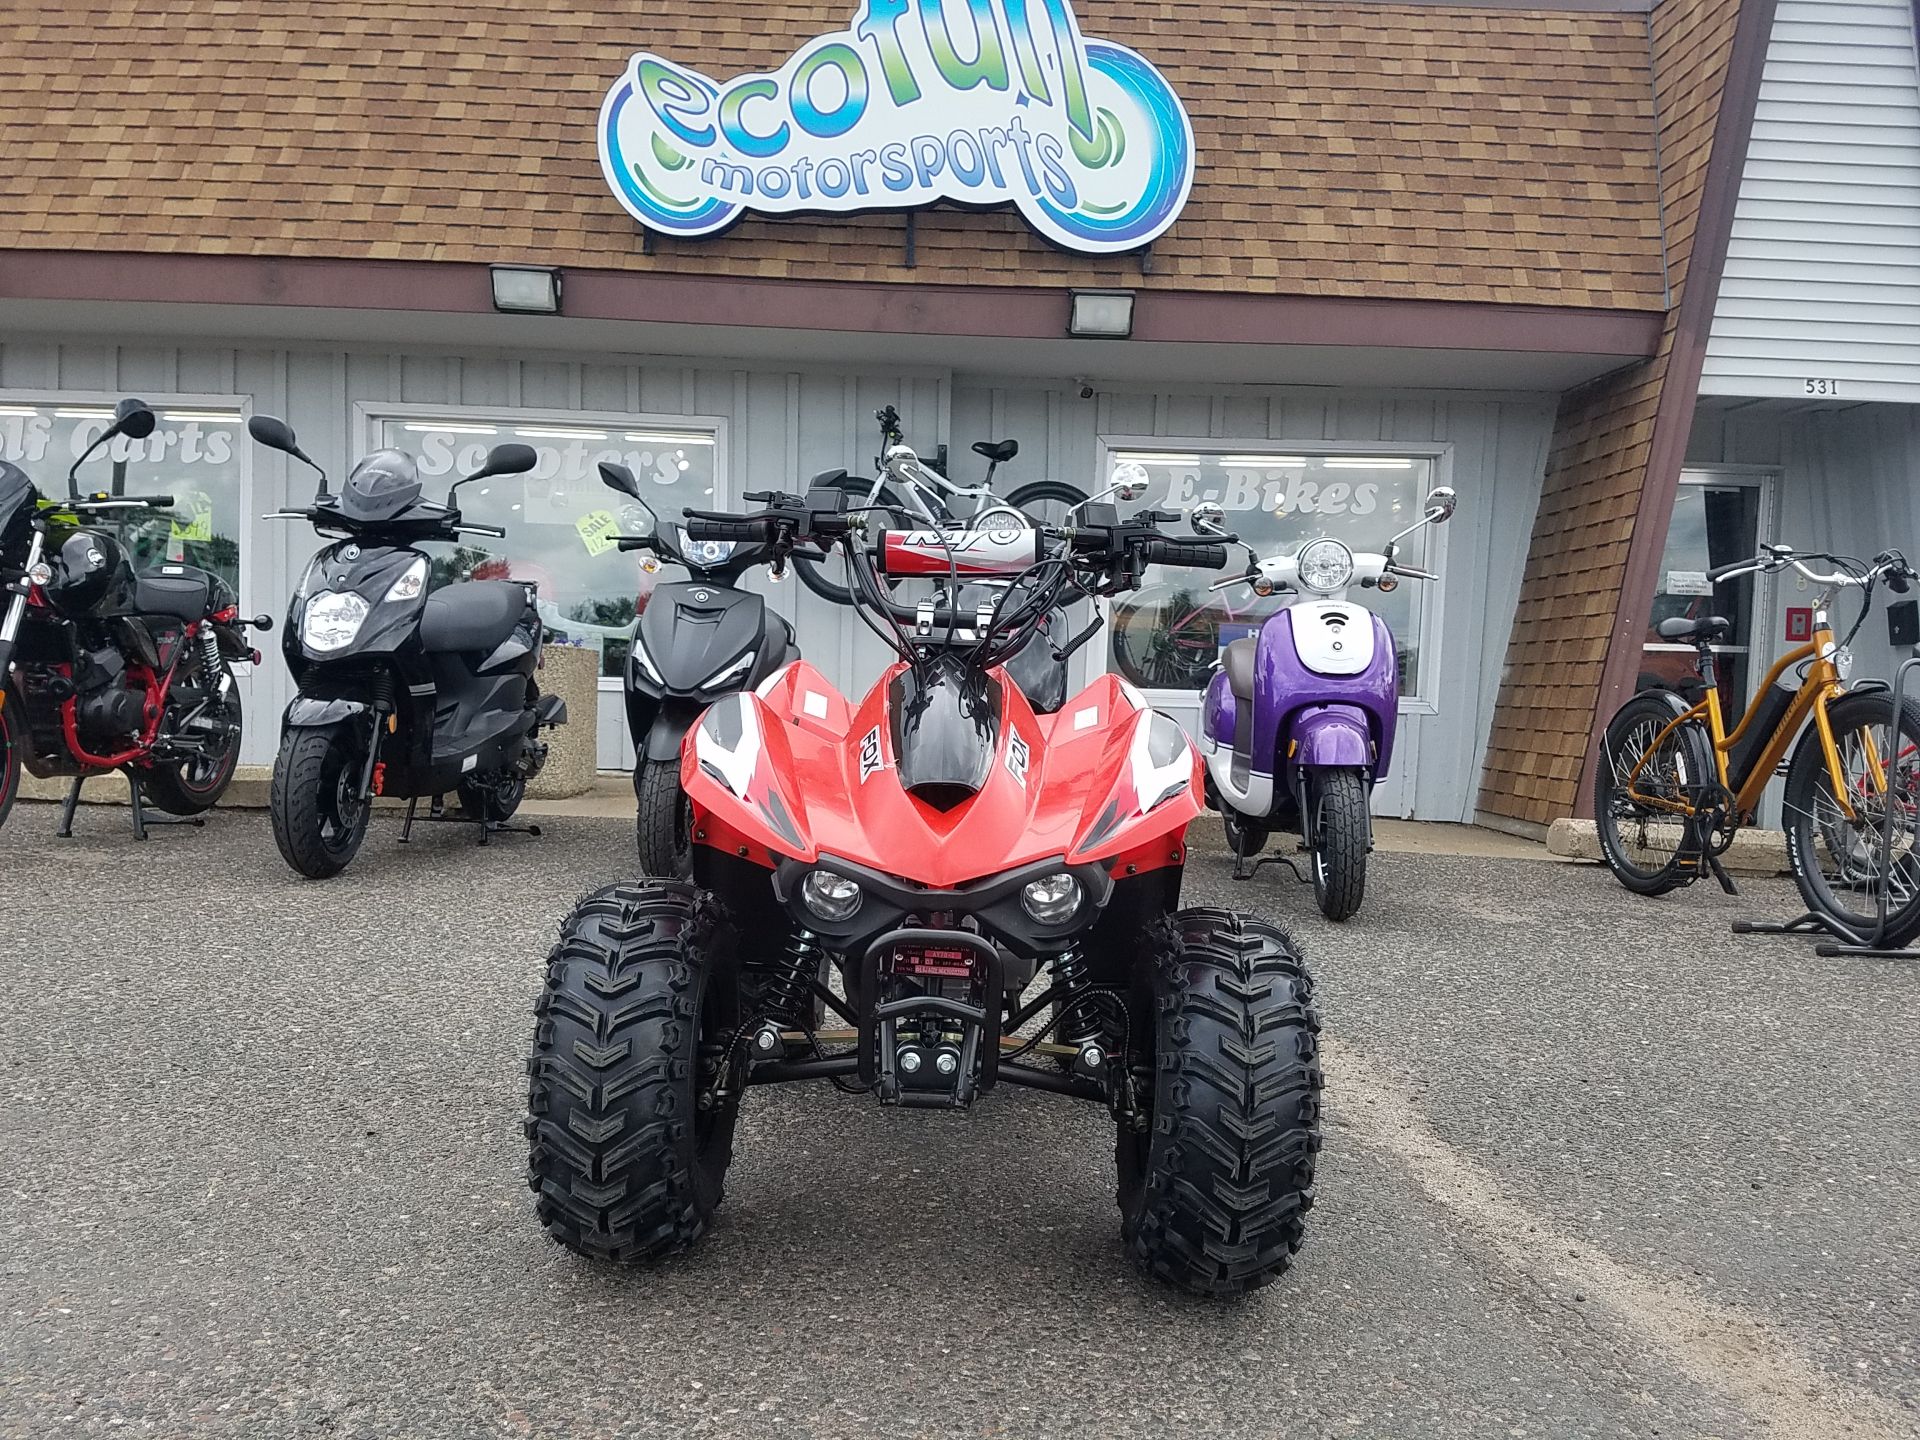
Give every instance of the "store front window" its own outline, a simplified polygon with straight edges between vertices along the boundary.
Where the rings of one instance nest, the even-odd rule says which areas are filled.
[[[1150,487],[1135,507],[1186,512],[1206,500],[1225,507],[1228,527],[1257,557],[1291,553],[1311,538],[1334,537],[1354,551],[1378,552],[1421,514],[1421,500],[1436,482],[1434,456],[1262,452],[1243,448],[1213,453],[1116,445],[1108,450],[1108,467],[1131,460],[1147,469]],[[1111,645],[1112,669],[1143,689],[1185,691],[1204,689],[1221,645],[1257,631],[1263,621],[1295,596],[1257,597],[1245,585],[1214,592],[1208,588],[1226,575],[1245,568],[1248,552],[1236,544],[1229,547],[1229,567],[1218,575],[1183,569],[1151,568],[1141,589],[1114,606]],[[1428,582],[1406,582],[1390,593],[1355,589],[1351,594],[1384,619],[1395,638],[1403,697],[1417,698],[1432,669],[1420,653]],[[1400,542],[1399,559],[1429,569],[1432,530],[1420,530]]]
[[[119,438],[89,459],[77,477],[81,491],[134,495],[170,494],[176,502],[171,512],[137,511],[99,522],[112,528],[139,568],[168,562],[192,564],[220,575],[238,591],[240,583],[240,540],[248,511],[245,501],[247,453],[240,403],[213,406],[155,401],[156,427],[145,439]],[[0,457],[21,467],[44,497],[57,498],[67,494],[67,470],[113,420],[112,400],[93,397],[71,400],[0,396]]]
[[[503,420],[491,411],[437,412],[422,414],[383,414],[373,419],[374,444],[403,450],[416,457],[429,498],[441,499],[453,481],[479,467],[489,447],[521,441],[535,448],[540,462],[527,474],[490,477],[462,488],[456,499],[466,519],[507,530],[506,540],[470,536],[461,545],[434,547],[433,585],[468,579],[509,578],[534,581],[551,642],[586,645],[600,653],[602,676],[618,676],[626,658],[633,623],[658,577],[643,570],[639,554],[618,552],[612,536],[645,532],[649,523],[638,505],[603,485],[596,466],[606,460],[631,467],[656,518],[672,524],[685,506],[712,508],[719,504],[720,440],[717,422],[560,415]]]

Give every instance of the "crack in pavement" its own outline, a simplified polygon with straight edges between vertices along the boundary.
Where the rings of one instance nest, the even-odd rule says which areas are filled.
[[[1443,1140],[1408,1089],[1350,1046],[1322,1037],[1321,1050],[1328,1091],[1355,1138],[1398,1161],[1429,1196],[1461,1221],[1474,1241],[1504,1265],[1548,1286],[1577,1290],[1617,1315],[1678,1370],[1736,1405],[1753,1419],[1762,1435],[1803,1440],[1902,1440],[1920,1433],[1920,1423],[1903,1408],[1869,1392],[1845,1389],[1766,1322],[1741,1309],[1708,1300],[1680,1278],[1653,1275],[1621,1263],[1507,1196],[1493,1172]]]

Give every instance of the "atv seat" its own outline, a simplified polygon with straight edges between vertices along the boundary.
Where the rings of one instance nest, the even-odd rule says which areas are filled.
[[[1660,621],[1655,629],[1662,639],[1673,641],[1688,641],[1698,643],[1709,643],[1723,639],[1731,633],[1732,625],[1728,618],[1717,616],[1696,617],[1676,617]]]
[[[975,442],[972,447],[973,451],[995,464],[1004,463],[1011,460],[1017,455],[1019,448],[1018,441],[1012,438],[995,442],[983,441]]]
[[[1246,636],[1229,643],[1222,651],[1222,661],[1231,692],[1237,700],[1251,701],[1253,696],[1254,667],[1258,640],[1253,636]]]
[[[513,582],[493,580],[452,583],[428,594],[419,627],[424,648],[428,653],[489,652],[507,639],[530,608],[526,588]]]
[[[144,570],[136,576],[135,606],[139,614],[174,617],[190,623],[209,615],[216,577],[196,567],[175,564],[165,567],[165,574],[158,566]]]

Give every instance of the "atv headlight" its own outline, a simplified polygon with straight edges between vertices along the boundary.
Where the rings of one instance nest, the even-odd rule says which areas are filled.
[[[1021,895],[1023,909],[1037,923],[1044,925],[1058,924],[1070,918],[1081,903],[1082,887],[1073,876],[1065,872],[1058,872],[1033,881],[1024,886]]]
[[[310,649],[323,652],[341,649],[352,643],[370,612],[369,603],[354,591],[324,592],[307,603],[302,619],[301,632],[303,643]]]
[[[805,877],[801,887],[802,899],[808,909],[823,919],[836,922],[848,919],[858,911],[864,896],[857,882],[825,870],[814,870]]]
[[[1296,560],[1298,577],[1302,587],[1321,593],[1332,593],[1347,587],[1353,573],[1352,554],[1343,543],[1330,537],[1312,541],[1301,549]]]
[[[393,584],[385,596],[386,602],[406,601],[418,598],[425,589],[428,576],[428,563],[424,557],[414,561]]]

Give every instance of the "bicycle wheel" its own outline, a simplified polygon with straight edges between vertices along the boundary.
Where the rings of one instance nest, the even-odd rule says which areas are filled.
[[[1042,480],[1017,487],[1008,493],[1007,502],[1024,513],[1038,525],[1058,527],[1066,523],[1068,511],[1089,499],[1085,492],[1067,482]]]
[[[1889,698],[1884,692],[1844,695],[1827,707],[1849,806],[1841,808],[1816,727],[1808,726],[1797,747],[1787,780],[1783,817],[1790,865],[1809,911],[1864,937],[1878,926],[1880,890],[1886,888],[1887,929],[1877,944],[1902,947],[1920,931],[1920,832],[1920,701],[1906,701],[1895,741]],[[1884,866],[1881,857],[1882,829],[1890,803],[1894,806],[1891,856]]]
[[[1667,730],[1676,713],[1670,702],[1643,692],[1621,708],[1607,727],[1596,772],[1594,808],[1598,838],[1605,862],[1623,886],[1642,895],[1659,895],[1688,884],[1697,876],[1702,843],[1697,820],[1672,806],[1697,804],[1701,789],[1716,778],[1708,735],[1697,719]]]
[[[867,510],[871,524],[888,528],[922,528],[926,521],[906,506],[900,492],[890,483],[883,482],[876,488],[872,480],[849,477],[835,485],[849,495],[849,509],[865,509],[872,505],[884,506],[879,510]],[[816,561],[795,555],[792,560],[794,573],[803,585],[814,594],[833,604],[852,605],[855,596],[848,582],[847,563],[843,555],[836,553]]]

